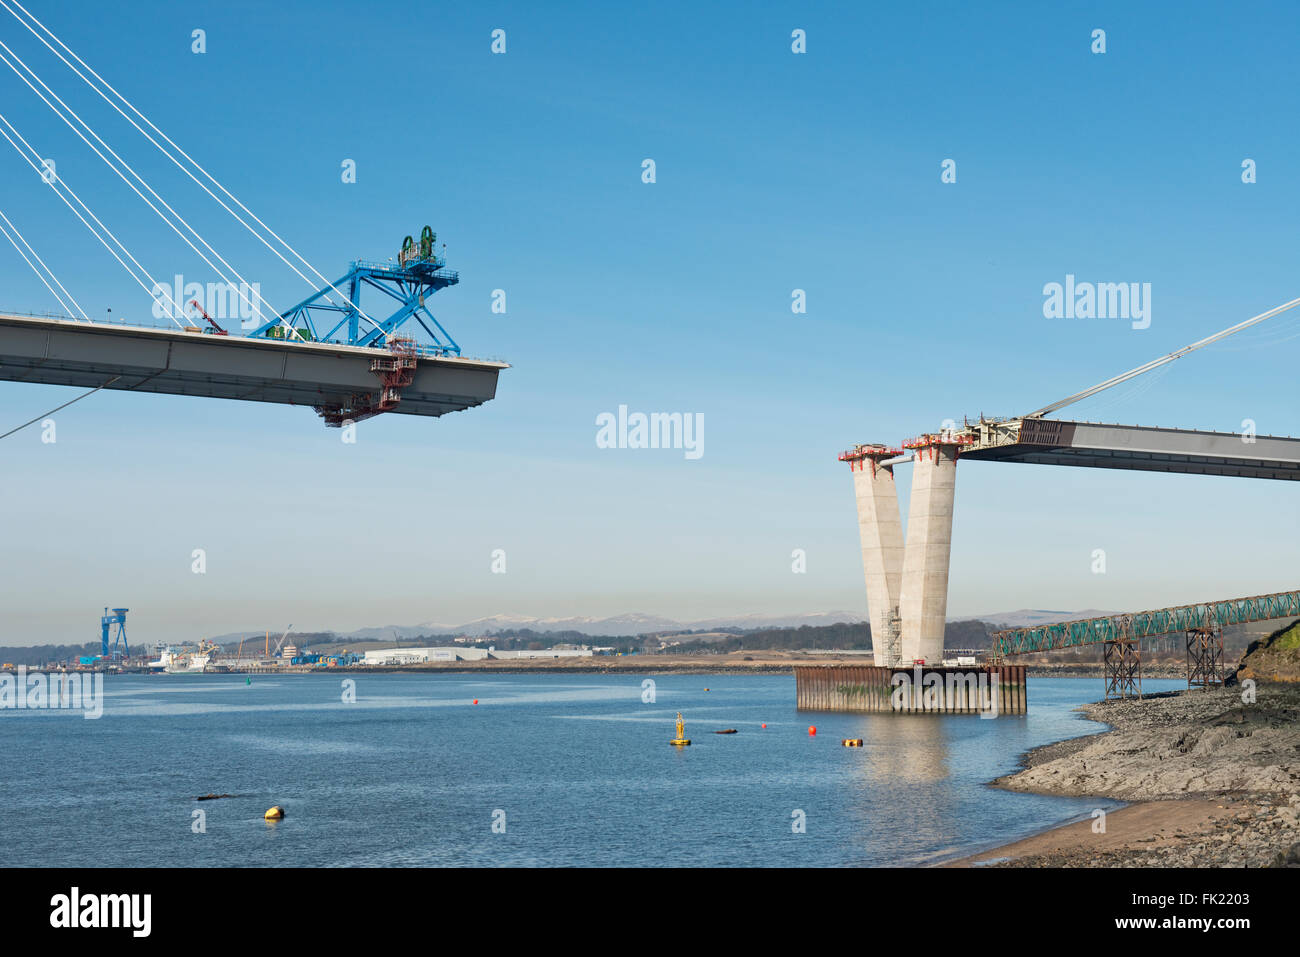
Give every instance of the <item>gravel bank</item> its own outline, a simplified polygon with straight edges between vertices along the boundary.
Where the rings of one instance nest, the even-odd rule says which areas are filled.
[[[1075,826],[1079,839],[1052,847],[1050,853],[1029,853],[1003,863],[1016,866],[1300,866],[1300,689],[1294,684],[1259,683],[1254,703],[1244,703],[1241,688],[1168,693],[1137,700],[1101,702],[1081,708],[1092,719],[1111,725],[1113,731],[1041,747],[1024,756],[1023,769],[992,783],[1009,790],[1051,794],[1106,797],[1132,802],[1175,802],[1192,800],[1219,813],[1188,816],[1189,807],[1147,810],[1143,828],[1120,843],[1091,839],[1092,828]]]

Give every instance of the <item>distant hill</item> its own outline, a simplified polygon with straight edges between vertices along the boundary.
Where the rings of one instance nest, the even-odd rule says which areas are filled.
[[[1029,609],[1020,609],[1015,611],[992,613],[960,618],[949,618],[950,622],[958,620],[970,620],[986,622],[1007,627],[1029,627],[1112,615],[1118,612],[1095,609],[1087,609],[1074,611]]]
[[[59,661],[74,660],[80,656],[94,656],[100,653],[101,645],[98,641],[81,645],[43,645],[24,647],[0,647],[0,664],[25,665],[29,667],[42,665],[50,661]]]
[[[849,620],[822,624],[745,628],[740,627],[679,629],[635,635],[589,634],[575,629],[546,631],[523,628],[502,628],[474,638],[471,644],[504,650],[541,649],[563,644],[585,644],[609,647],[622,652],[685,654],[720,654],[744,650],[867,650],[872,647],[870,626],[866,622]],[[363,638],[327,632],[291,633],[288,640],[300,649],[309,648],[317,652],[337,651],[345,647],[355,651],[403,646],[449,644],[448,635],[414,634],[399,641]],[[40,646],[29,648],[0,648],[0,661],[31,666],[97,653],[98,645],[90,644],[83,646]],[[947,648],[987,649],[994,626],[980,621],[964,620],[947,623],[944,642]],[[266,642],[265,633],[257,633],[251,642],[237,635],[217,641],[224,653],[234,654],[244,639],[243,654],[260,655]],[[272,637],[269,642],[273,649],[279,638]]]
[[[864,622],[751,630],[721,638],[716,635],[673,636],[680,643],[664,650],[670,654],[723,653],[742,651],[814,650],[867,650],[872,648],[870,625]],[[945,628],[945,647],[951,649],[969,649],[981,650],[989,648],[991,625],[976,621],[948,622]]]
[[[751,631],[763,629],[792,629],[840,624],[866,624],[866,615],[860,612],[838,610],[782,615],[745,614],[684,621],[643,613],[627,613],[609,617],[578,616],[561,618],[520,615],[493,615],[458,624],[429,621],[421,624],[373,626],[347,632],[331,633],[331,640],[342,642],[403,642],[452,636],[489,637],[503,633],[561,634],[593,638],[630,637],[716,631]],[[948,623],[983,622],[1002,627],[1024,627],[1108,615],[1114,612],[1092,609],[1070,611],[1062,610],[1020,609],[1015,611],[949,618]],[[230,633],[216,636],[212,639],[223,645],[246,639],[263,640],[264,631]],[[296,632],[289,636],[301,647],[305,636]],[[308,635],[317,644],[322,643],[319,635]],[[271,645],[279,639],[272,632]]]
[[[516,615],[495,615],[456,625],[432,622],[416,625],[366,628],[340,635],[340,639],[363,640],[405,640],[419,636],[444,635],[484,636],[504,630],[527,630],[538,633],[571,632],[594,636],[629,636],[697,631],[729,630],[786,629],[848,623],[865,623],[868,617],[862,612],[837,610],[783,615],[745,614],[683,621],[642,613],[630,613],[604,618],[584,617],[544,618]],[[1011,627],[1045,624],[1113,614],[1107,611],[1092,609],[1069,611],[1022,609],[1014,611],[948,618],[948,622],[979,621]]]
[[[614,638],[635,639],[644,636],[671,635],[675,638],[692,633],[785,630],[843,625],[866,625],[865,613],[837,610],[778,615],[746,614],[682,621],[644,613],[628,613],[604,618],[583,616],[561,618],[518,615],[493,615],[454,625],[430,621],[422,624],[373,626],[346,632],[291,632],[286,640],[300,648],[363,643],[408,644],[412,642],[441,643],[452,637],[491,638],[505,636],[541,640],[548,645],[557,641],[589,641],[609,645]],[[1021,609],[1014,611],[948,618],[949,631],[955,625],[987,623],[993,628],[1035,625],[1113,614],[1095,609],[1076,611],[1033,609]],[[49,645],[0,649],[0,662],[31,664],[97,653],[97,644],[78,646]],[[210,635],[197,634],[178,636],[173,643],[195,642],[203,636],[233,652],[243,640],[245,654],[260,653],[267,642],[265,629]],[[269,647],[276,647],[284,625],[269,634]],[[956,643],[950,637],[948,644],[953,647],[981,647],[973,642]]]
[[[421,637],[454,636],[481,637],[511,630],[539,633],[575,633],[592,637],[627,636],[727,629],[785,628],[865,621],[865,614],[845,610],[785,615],[741,615],[682,622],[669,618],[642,613],[628,613],[605,618],[587,617],[547,618],[519,615],[495,615],[457,624],[433,622],[411,625],[391,625],[368,627],[336,634],[339,641],[407,641]],[[246,638],[262,638],[264,631],[231,633],[215,636],[213,640],[225,645]],[[273,645],[278,637],[273,633],[271,639]]]

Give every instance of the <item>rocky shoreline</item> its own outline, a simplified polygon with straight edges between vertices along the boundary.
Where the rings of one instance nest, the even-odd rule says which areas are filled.
[[[1110,731],[1042,746],[1024,755],[1021,770],[993,781],[994,786],[1016,791],[1077,796],[1095,796],[1131,802],[1166,802],[1127,816],[1129,821],[1141,818],[1140,828],[1126,832],[1123,840],[1108,839],[1088,822],[1070,827],[1074,838],[1019,842],[1018,855],[1005,848],[972,858],[969,863],[1026,867],[1300,866],[1300,686],[1262,681],[1254,687],[1254,701],[1242,687],[1172,692],[1135,699],[1094,703],[1080,708],[1088,717],[1111,726]],[[1137,809],[1126,808],[1112,814],[1112,818]]]

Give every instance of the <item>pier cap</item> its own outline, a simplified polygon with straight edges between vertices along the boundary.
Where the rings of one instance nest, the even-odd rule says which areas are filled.
[[[851,462],[869,458],[875,460],[879,460],[896,457],[904,454],[902,449],[879,444],[859,444],[852,449],[839,454],[838,460]]]

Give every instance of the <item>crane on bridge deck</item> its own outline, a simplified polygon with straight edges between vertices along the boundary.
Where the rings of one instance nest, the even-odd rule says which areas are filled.
[[[333,283],[36,17],[21,7],[8,11],[154,147],[315,291],[285,313],[272,306],[241,273],[80,115],[8,46],[0,60],[20,77],[52,113],[65,123],[222,282],[209,284],[226,290],[251,310],[257,326],[248,335],[232,335],[194,299],[207,328],[181,305],[180,285],[174,295],[140,261],[44,157],[48,156],[2,115],[5,141],[153,301],[155,316],[172,321],[178,330],[94,321],[1,209],[0,234],[5,236],[64,310],[60,317],[0,314],[0,380],[89,388],[76,402],[102,389],[175,394],[311,406],[333,427],[387,412],[431,416],[467,409],[494,398],[498,374],[507,363],[462,357],[461,348],[427,307],[429,296],[460,281],[436,249],[436,234],[426,225],[416,239],[408,234],[396,257],[383,263],[354,260],[346,274]],[[374,318],[360,303],[367,286],[396,302],[384,318]],[[73,57],[85,73],[43,38],[47,36]],[[2,439],[41,420],[40,416],[0,435]],[[201,332],[207,336],[182,336],[174,332]]]
[[[214,320],[197,300],[191,300],[190,305],[195,307],[212,328],[212,334],[225,336],[229,333]],[[196,330],[198,327],[191,327],[191,330]]]

